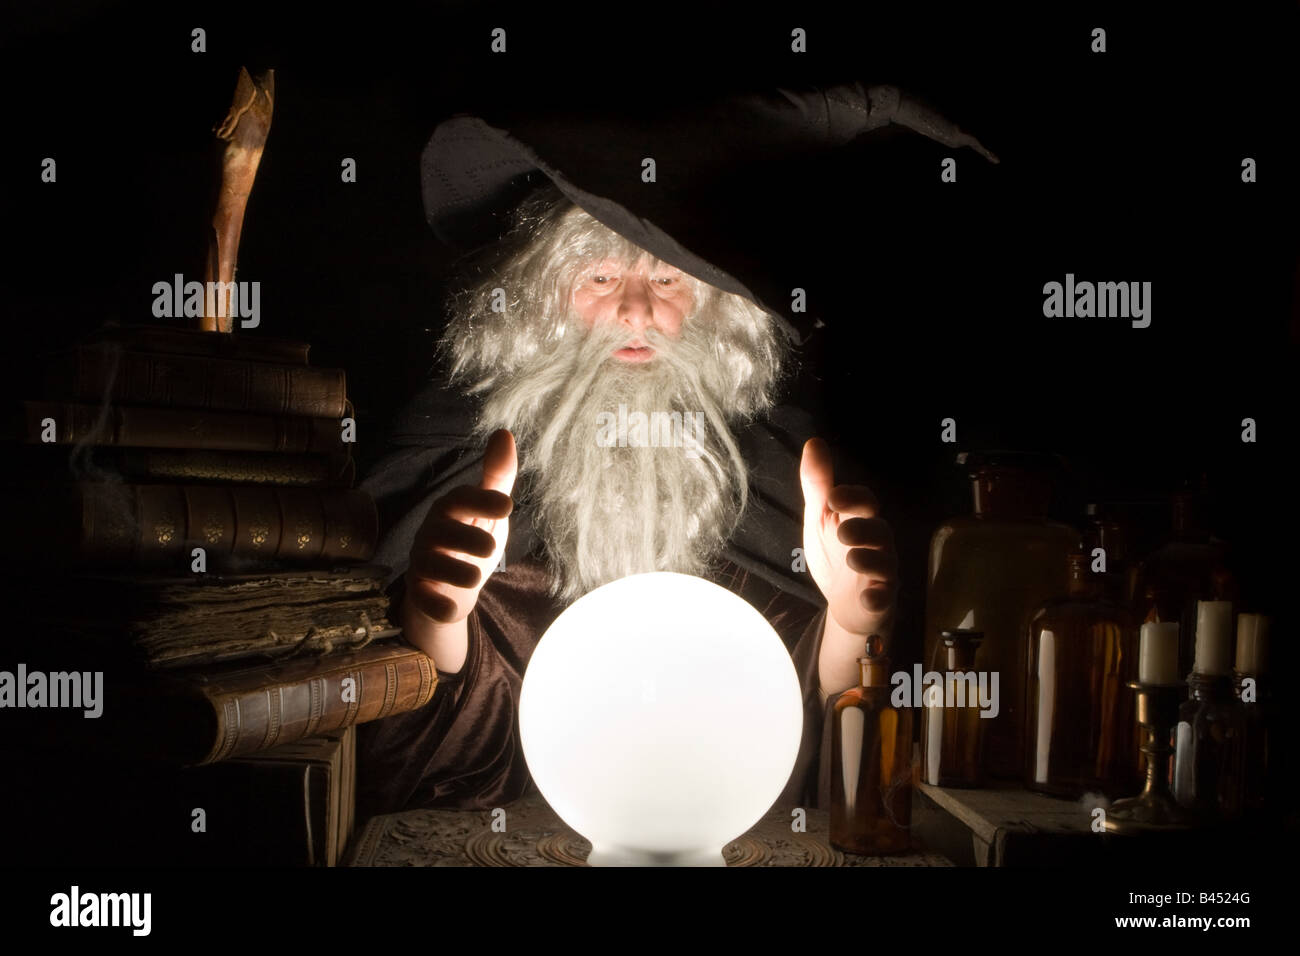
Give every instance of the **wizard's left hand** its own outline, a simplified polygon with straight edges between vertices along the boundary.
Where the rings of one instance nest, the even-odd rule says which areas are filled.
[[[830,450],[824,441],[813,437],[804,445],[799,472],[804,496],[804,552],[809,572],[828,603],[829,614],[843,630],[863,636],[881,632],[891,623],[898,583],[898,562],[892,529],[878,514],[879,506],[873,491],[862,485],[834,485]]]

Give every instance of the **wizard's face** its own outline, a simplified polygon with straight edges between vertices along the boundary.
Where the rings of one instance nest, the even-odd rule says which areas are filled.
[[[782,352],[770,316],[744,298],[726,293],[654,257],[575,207],[560,206],[532,225],[529,242],[485,270],[482,280],[457,300],[443,343],[458,364],[460,378],[483,396],[477,427],[485,434],[501,426],[515,433],[520,470],[514,493],[528,503],[532,523],[553,568],[556,593],[568,601],[621,576],[656,570],[702,574],[725,545],[746,505],[749,470],[732,426],[769,407]],[[628,423],[626,440],[608,441],[609,415]],[[510,304],[504,312],[495,304],[505,290]]]
[[[686,318],[693,310],[695,302],[694,284],[678,269],[646,254],[634,261],[606,258],[593,259],[579,271],[572,293],[572,308],[589,329],[598,326],[619,329],[623,334],[612,354],[615,359],[629,364],[653,361],[655,350],[646,339],[646,330],[652,328],[671,338],[677,337]]]

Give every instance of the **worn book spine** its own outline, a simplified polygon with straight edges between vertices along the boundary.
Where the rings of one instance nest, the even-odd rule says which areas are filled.
[[[52,360],[46,370],[45,386],[49,395],[68,396],[79,400],[110,401],[132,404],[336,418],[344,416],[346,400],[346,378],[343,370],[213,358],[202,356],[124,351],[108,346],[80,346]]]
[[[86,343],[108,342],[138,351],[209,356],[241,360],[306,365],[310,347],[308,343],[285,339],[235,333],[224,334],[188,328],[145,324],[135,325],[105,326],[88,334]]]
[[[28,444],[88,444],[94,446],[116,446],[294,453],[337,454],[343,444],[339,419],[247,414],[230,412],[35,401],[23,401],[15,436]]]
[[[362,490],[259,487],[246,485],[158,485],[81,482],[69,488],[73,501],[64,507],[56,494],[46,498],[43,506],[26,509],[30,533],[48,556],[96,564],[128,562],[137,566],[188,567],[193,547],[203,547],[210,568],[239,559],[299,565],[367,561],[373,556],[378,536],[378,517],[373,499]],[[64,535],[40,535],[40,527],[64,527]]]
[[[222,676],[194,678],[187,699],[201,712],[179,724],[186,737],[193,735],[183,757],[188,763],[205,764],[269,749],[276,746],[423,707],[432,699],[437,681],[432,660],[421,651],[401,642],[374,645],[359,651],[316,661],[299,661],[243,670]]]
[[[153,482],[220,482],[312,487],[350,487],[355,481],[355,464],[346,451],[335,455],[289,455],[266,452],[213,451],[198,449],[116,448],[83,447],[70,455],[67,446],[28,446],[18,458],[28,476],[53,481],[86,480],[119,480]]]
[[[310,455],[277,455],[273,453],[240,452],[182,451],[163,449],[123,449],[108,462],[116,465],[123,476],[132,479],[205,481],[294,486],[351,486],[354,476],[354,464],[346,452],[336,456]]]
[[[245,856],[272,833],[282,828],[292,835],[305,835],[306,839],[288,843],[294,854],[285,861],[290,865],[337,866],[350,836],[352,792],[356,770],[355,751],[355,726],[318,735],[278,746],[270,750],[235,758],[212,766],[193,768],[185,772],[195,776],[233,772],[236,777],[247,775],[244,792],[254,798],[245,809],[245,818],[259,818],[257,799],[280,772],[296,765],[307,770],[307,778],[296,788],[301,810],[280,820],[267,819],[255,835],[259,838],[252,843],[245,841],[242,852]],[[271,865],[278,861],[266,860]]]
[[[354,728],[349,728],[341,735],[342,751],[342,769],[340,796],[340,812],[338,820],[339,835],[337,840],[338,854],[334,861],[335,865],[340,865],[351,841],[354,824],[356,797],[356,778],[357,772],[356,743],[357,733]]]

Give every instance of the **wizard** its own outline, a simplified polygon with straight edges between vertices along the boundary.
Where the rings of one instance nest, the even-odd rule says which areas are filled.
[[[782,800],[825,807],[820,767],[828,702],[855,683],[866,638],[891,634],[899,568],[891,530],[870,488],[836,482],[829,449],[786,388],[796,347],[808,330],[783,309],[782,277],[735,254],[719,189],[734,170],[760,158],[767,165],[836,148],[891,122],[997,162],[974,138],[896,89],[849,84],[825,89],[744,96],[659,115],[525,117],[505,127],[463,115],[440,123],[421,157],[426,218],[440,240],[475,249],[449,302],[436,374],[393,423],[387,451],[362,483],[379,505],[382,537],[376,559],[393,569],[389,591],[406,639],[434,659],[440,684],[427,707],[359,727],[359,798],[364,814],[418,807],[486,809],[505,805],[533,789],[520,743],[517,701],[533,647],[564,608],[592,589],[633,573],[671,571],[704,577],[741,595],[766,617],[789,649],[803,691],[804,725],[800,751]],[[601,440],[602,424],[620,413],[630,424],[618,441]],[[688,442],[649,428],[676,421],[692,422]]]

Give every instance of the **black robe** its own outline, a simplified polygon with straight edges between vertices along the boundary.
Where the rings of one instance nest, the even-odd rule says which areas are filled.
[[[527,510],[519,507],[512,514],[504,564],[487,581],[467,622],[469,641],[466,662],[457,674],[438,673],[439,685],[426,707],[359,726],[359,817],[417,807],[488,809],[503,806],[534,788],[519,743],[518,702],[523,676],[534,646],[563,608],[547,595],[548,576]],[[790,650],[803,693],[804,725],[798,759],[781,799],[793,805],[820,806],[819,755],[824,748],[825,705],[821,701],[818,661],[826,604],[808,573],[793,570],[795,548],[802,548],[802,494],[797,473],[802,445],[812,433],[808,414],[782,405],[764,419],[736,435],[751,472],[749,506],[709,578],[749,601],[772,625]],[[382,535],[375,560],[392,568],[389,591],[395,612],[400,605],[411,544],[433,500],[458,485],[480,480],[483,448],[468,440],[475,408],[464,395],[435,381],[422,390],[397,418],[386,452],[361,485],[375,497]]]

